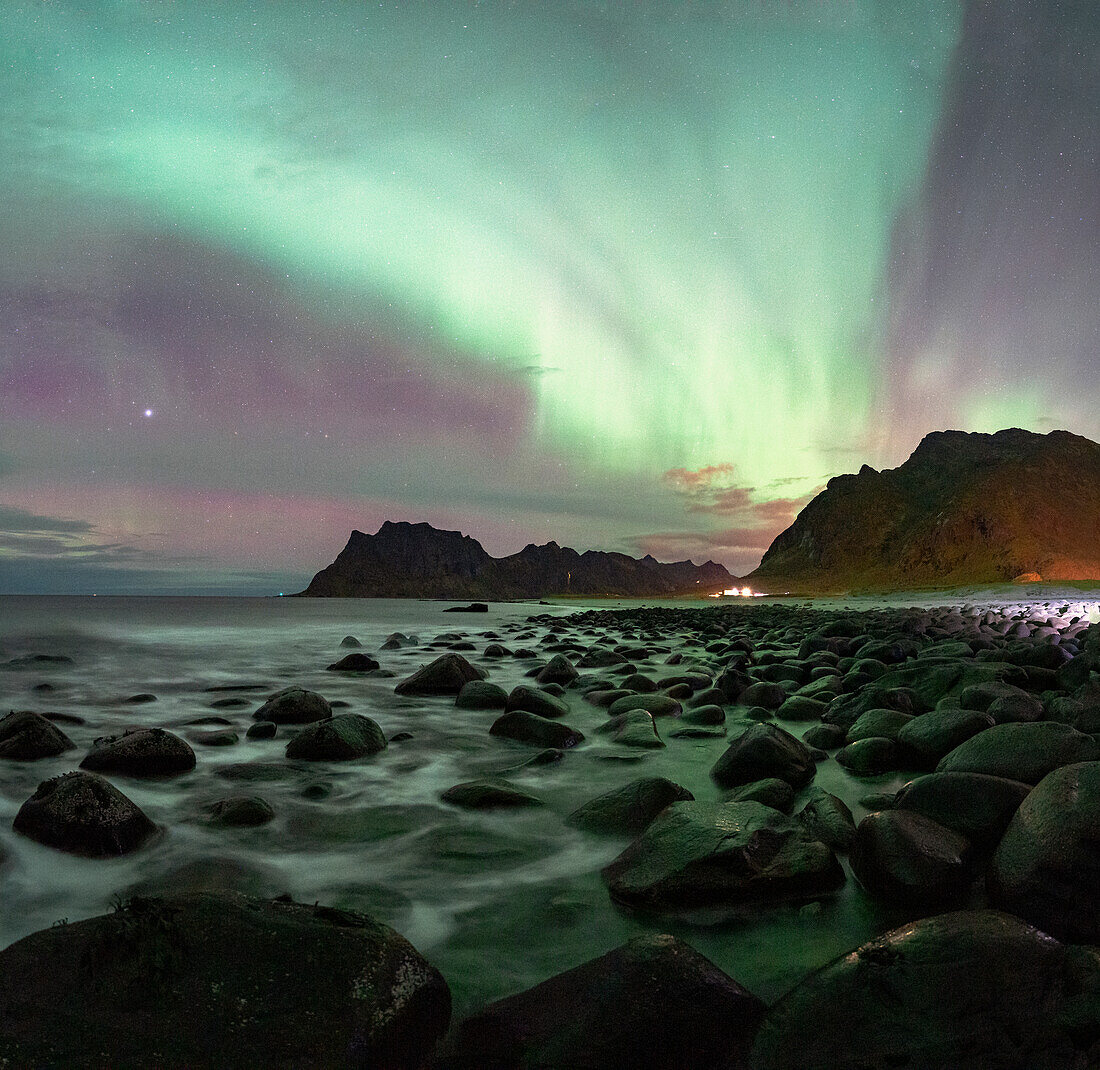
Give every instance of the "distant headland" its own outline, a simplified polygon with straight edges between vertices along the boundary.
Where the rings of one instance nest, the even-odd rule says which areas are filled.
[[[385,521],[374,536],[355,530],[334,562],[316,575],[301,595],[309,597],[378,597],[516,599],[556,596],[592,597],[701,596],[728,588],[736,580],[723,566],[709,561],[698,567],[691,562],[659,563],[650,555],[637,559],[621,553],[592,551],[580,552],[552,541],[542,546],[530,544],[514,555],[493,559],[476,540],[457,531],[439,530],[429,524]]]

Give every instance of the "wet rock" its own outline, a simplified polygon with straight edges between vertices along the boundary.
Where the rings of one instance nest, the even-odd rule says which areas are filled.
[[[146,704],[157,701],[157,696],[151,693],[138,693],[121,700],[124,705],[133,705]]]
[[[265,824],[274,819],[274,810],[262,797],[243,795],[229,797],[218,801],[210,806],[208,814],[210,824],[229,827],[251,827]]]
[[[624,656],[604,647],[593,646],[576,663],[577,667],[586,669],[597,668],[603,668],[611,666],[624,664],[628,661]]]
[[[535,796],[503,781],[488,779],[460,783],[443,792],[440,797],[443,801],[468,809],[487,809],[540,806],[543,802]]]
[[[386,650],[403,649],[419,644],[419,639],[415,636],[408,635],[398,632],[389,634],[379,649]]]
[[[589,691],[584,696],[586,702],[598,707],[609,708],[616,700],[637,694],[630,689],[624,688],[601,688]]]
[[[898,745],[892,740],[884,737],[869,737],[849,744],[836,753],[836,761],[855,776],[874,776],[897,768],[899,763]]]
[[[229,729],[194,732],[188,734],[188,739],[195,744],[206,746],[227,746],[236,744],[239,740],[239,735],[235,730]]]
[[[673,802],[694,800],[694,796],[685,788],[663,777],[647,777],[632,781],[620,788],[614,789],[591,800],[572,812],[567,819],[569,824],[592,831],[613,834],[637,835],[662,811]]]
[[[121,735],[102,737],[94,742],[92,749],[80,763],[80,768],[97,772],[115,773],[136,777],[157,777],[174,775],[190,771],[196,764],[194,752],[184,740],[160,728],[137,728],[124,731]]]
[[[868,815],[859,825],[849,855],[853,873],[869,894],[893,904],[923,910],[961,902],[967,896],[973,875],[971,843],[968,839],[915,811],[891,809]]]
[[[567,715],[570,709],[564,700],[538,688],[521,685],[514,688],[508,695],[505,707],[506,711],[523,710],[547,718],[557,718]]]
[[[751,684],[742,691],[736,701],[741,705],[753,706],[758,705],[773,711],[777,710],[787,701],[787,692],[777,683],[766,681],[758,681]]]
[[[1100,757],[1100,746],[1094,738],[1057,722],[997,724],[970,738],[948,753],[937,765],[937,772],[977,772],[1035,784],[1055,768],[1077,762],[1094,760]]]
[[[490,734],[545,748],[566,749],[573,747],[584,739],[583,734],[558,721],[552,720],[524,710],[514,710],[506,713],[496,720],[490,729]]]
[[[789,812],[794,803],[795,791],[787,782],[776,778],[766,778],[731,789],[722,801],[729,802],[755,801],[784,813]]]
[[[526,991],[489,1005],[461,1024],[437,1064],[440,1070],[484,1070],[508,1067],[537,1067],[541,1070],[578,1070],[582,1068],[629,1068],[633,1070],[740,1070],[764,1009],[764,1004],[689,946],[668,935],[643,935],[589,962],[558,975]]]
[[[728,788],[771,777],[782,779],[798,789],[813,779],[816,767],[809,751],[800,740],[773,724],[762,723],[753,726],[737,736],[711,769],[711,776],[720,786]]]
[[[679,701],[665,694],[654,693],[652,694],[623,696],[612,703],[608,709],[609,716],[614,717],[632,710],[643,710],[655,717],[680,717],[683,708]]]
[[[275,737],[277,730],[277,726],[274,722],[268,721],[258,721],[250,726],[246,732],[246,738],[251,739],[269,739]]]
[[[476,602],[463,606],[456,606],[445,608],[442,612],[479,613],[487,613],[489,609],[487,603]]]
[[[802,738],[807,747],[812,747],[827,751],[842,746],[845,742],[847,733],[844,728],[837,725],[822,724],[813,726],[805,732]]]
[[[0,720],[0,758],[22,761],[28,761],[57,756],[75,745],[73,741],[47,718],[33,711],[13,711]]]
[[[1069,960],[1061,944],[1016,918],[994,911],[954,912],[915,921],[875,939],[814,972],[771,1007],[758,1034],[751,1057],[752,1070],[929,1070],[1002,1068],[1006,1070],[1065,1070],[1087,1066],[1068,1019]]]
[[[346,635],[340,642],[339,646],[345,648],[359,648],[363,645],[354,635]]]
[[[656,692],[658,688],[657,682],[644,674],[638,673],[634,673],[623,679],[622,686],[638,694],[647,694]]]
[[[851,811],[845,803],[836,796],[813,787],[810,796],[804,807],[797,815],[797,819],[806,829],[810,836],[837,851],[844,852],[848,851],[855,837],[856,827]]]
[[[354,672],[372,672],[379,669],[380,665],[375,659],[361,652],[356,652],[347,655],[341,659],[327,666],[327,671]]]
[[[634,709],[613,717],[596,728],[596,734],[609,736],[612,740],[622,746],[648,748],[658,748],[666,746],[658,733],[652,714],[640,709]]]
[[[278,724],[305,724],[325,719],[332,715],[331,705],[320,694],[297,687],[288,687],[274,694],[253,713],[253,720],[258,721],[269,721]]]
[[[715,726],[725,724],[726,715],[722,706],[714,704],[706,704],[684,710],[681,719],[686,724],[692,725]]]
[[[602,872],[613,901],[627,907],[663,913],[728,917],[742,916],[769,905],[814,899],[833,892],[844,883],[844,873],[829,847],[809,837],[797,822],[758,802],[719,803],[677,802],[665,809],[631,845]]]
[[[915,716],[901,727],[897,734],[897,741],[924,762],[933,765],[949,752],[979,732],[991,727],[994,723],[993,718],[987,713],[978,710],[943,708]]]
[[[1070,764],[1046,775],[1019,805],[991,861],[987,880],[991,903],[1020,916],[1053,935],[1069,941],[1090,944],[1100,943],[1100,896],[1097,885],[1100,874],[1100,761]]]
[[[912,719],[912,715],[900,711],[887,709],[871,709],[862,714],[848,730],[846,739],[849,744],[870,738],[884,738],[896,740],[901,729]]]
[[[411,676],[396,685],[395,693],[402,695],[457,695],[465,684],[473,680],[486,679],[487,673],[483,670],[470,664],[464,657],[456,653],[445,653],[421,668]]]
[[[576,680],[579,674],[568,658],[561,654],[556,654],[538,674],[536,678],[539,684],[557,683],[563,686],[568,686]]]
[[[222,893],[134,899],[114,913],[32,934],[0,953],[0,998],[7,1010],[0,1025],[0,1059],[13,1066],[153,1066],[169,1068],[217,1067],[368,1066],[375,1070],[402,1070],[422,1064],[449,1023],[450,997],[445,981],[398,933],[364,915],[329,908]]]
[[[501,710],[505,709],[507,702],[507,692],[500,686],[484,680],[473,680],[463,685],[455,700],[456,708],[483,710],[488,709]]]
[[[156,831],[156,827],[140,808],[107,780],[93,773],[71,772],[43,782],[17,813],[12,826],[16,831],[39,843],[70,853],[92,857],[110,857],[128,853],[138,848]]]
[[[314,722],[302,729],[287,745],[285,754],[288,759],[313,761],[320,760],[350,760],[374,754],[386,748],[386,739],[379,725],[370,718],[356,714],[340,714],[323,721]]]
[[[793,695],[784,701],[775,711],[776,717],[781,720],[806,721],[819,720],[827,706],[826,702],[816,699],[800,695]]]
[[[980,851],[988,854],[996,847],[1020,804],[1030,791],[1032,786],[1012,780],[978,773],[947,772],[927,774],[906,784],[894,797],[894,806],[919,813],[968,838]]]

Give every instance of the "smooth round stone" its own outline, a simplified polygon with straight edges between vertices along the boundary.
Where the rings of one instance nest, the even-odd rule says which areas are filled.
[[[460,708],[477,710],[496,709],[503,710],[507,702],[507,692],[500,686],[484,680],[474,680],[465,684],[455,699],[455,707]]]
[[[373,672],[381,666],[376,660],[361,652],[354,652],[327,666],[327,671],[352,672]]]
[[[914,811],[892,809],[868,815],[859,825],[849,853],[852,870],[862,886],[871,894],[888,902],[920,910],[962,901],[968,893],[972,877],[972,848],[969,839]]]
[[[274,819],[274,811],[268,802],[259,796],[233,796],[218,801],[209,808],[209,820],[211,824],[230,827],[252,827],[265,824]]]
[[[251,739],[269,739],[275,737],[277,730],[277,726],[274,722],[266,721],[259,721],[251,725],[246,732],[246,738]]]
[[[70,853],[92,857],[107,857],[125,854],[137,849],[156,832],[156,827],[139,807],[107,780],[93,773],[71,772],[43,782],[17,813],[12,826],[16,831],[39,843]]]
[[[472,680],[484,679],[487,674],[482,670],[470,664],[460,653],[444,653],[430,663],[423,666],[410,676],[395,686],[395,693],[401,695],[433,696],[438,695],[457,695],[465,684]]]
[[[69,737],[46,717],[31,711],[13,711],[0,720],[0,758],[19,761],[30,761],[57,756],[75,745]]]
[[[849,744],[836,753],[836,761],[843,766],[854,776],[874,776],[897,768],[898,753],[895,741],[882,737],[870,737]]]
[[[490,729],[490,734],[545,748],[568,749],[583,741],[584,735],[561,722],[546,718],[525,710],[513,710],[506,713],[496,720]]]
[[[319,694],[299,687],[291,687],[282,690],[273,695],[253,713],[253,721],[269,721],[278,724],[303,724],[325,719],[332,715],[332,709],[327,700]]]
[[[609,716],[613,717],[634,710],[642,710],[654,717],[679,717],[682,712],[682,704],[678,701],[665,694],[656,693],[652,694],[623,696],[612,703],[608,709]]]
[[[643,710],[634,709],[613,717],[596,728],[596,734],[609,736],[613,741],[623,746],[649,748],[659,748],[665,745],[660,737],[652,715]]]
[[[673,802],[693,800],[694,796],[686,789],[664,777],[647,777],[632,781],[620,788],[613,789],[589,801],[571,813],[567,819],[568,823],[594,832],[635,835],[643,830],[657,815]]]
[[[814,778],[816,767],[809,751],[800,740],[773,724],[757,724],[740,734],[718,760],[711,771],[711,776],[720,786],[729,788],[773,776],[783,780],[799,789]]]
[[[304,728],[286,745],[286,758],[293,760],[330,760],[343,761],[356,759],[377,753],[386,747],[386,740],[381,728],[370,718],[355,714],[339,714],[327,720],[312,723]]]
[[[569,711],[568,705],[564,700],[541,689],[520,684],[507,695],[506,711],[523,710],[547,718],[558,718],[566,715]]]
[[[535,796],[502,781],[486,779],[462,783],[449,788],[440,795],[442,801],[468,809],[488,809],[541,806],[543,802]]]
[[[155,777],[175,775],[195,769],[196,760],[193,750],[184,740],[160,728],[140,728],[126,731],[119,735],[96,740],[93,748],[80,763],[80,768],[98,772],[114,773],[138,777]]]
[[[793,805],[796,791],[786,782],[777,778],[767,778],[742,785],[729,791],[723,800],[727,802],[739,802],[750,801],[757,802],[783,813],[789,812]]]

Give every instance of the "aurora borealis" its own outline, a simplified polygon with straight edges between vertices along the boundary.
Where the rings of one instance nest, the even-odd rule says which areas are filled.
[[[1085,3],[791,0],[678,3],[220,3],[115,1],[9,5],[0,36],[0,590],[269,592],[295,588],[336,555],[351,529],[373,530],[386,518],[462,529],[499,557],[533,541],[720,562],[744,574],[814,490],[838,472],[899,465],[928,430],[1064,429],[1099,439],[1100,234],[1100,18]]]

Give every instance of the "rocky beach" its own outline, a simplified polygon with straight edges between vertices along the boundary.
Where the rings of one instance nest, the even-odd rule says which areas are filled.
[[[861,601],[536,607],[512,603],[467,618],[438,603],[343,602],[336,611],[307,600],[274,604],[289,617],[254,628],[255,607],[144,608],[145,622],[120,630],[117,607],[49,634],[38,610],[8,615],[1,680],[13,712],[0,722],[6,951],[0,952],[0,1055],[10,1066],[733,1067],[1094,1067],[1100,1059],[1100,901],[1095,886],[1100,818],[1100,612],[1087,591],[1069,597],[890,606]],[[418,632],[384,626],[420,619]]]

